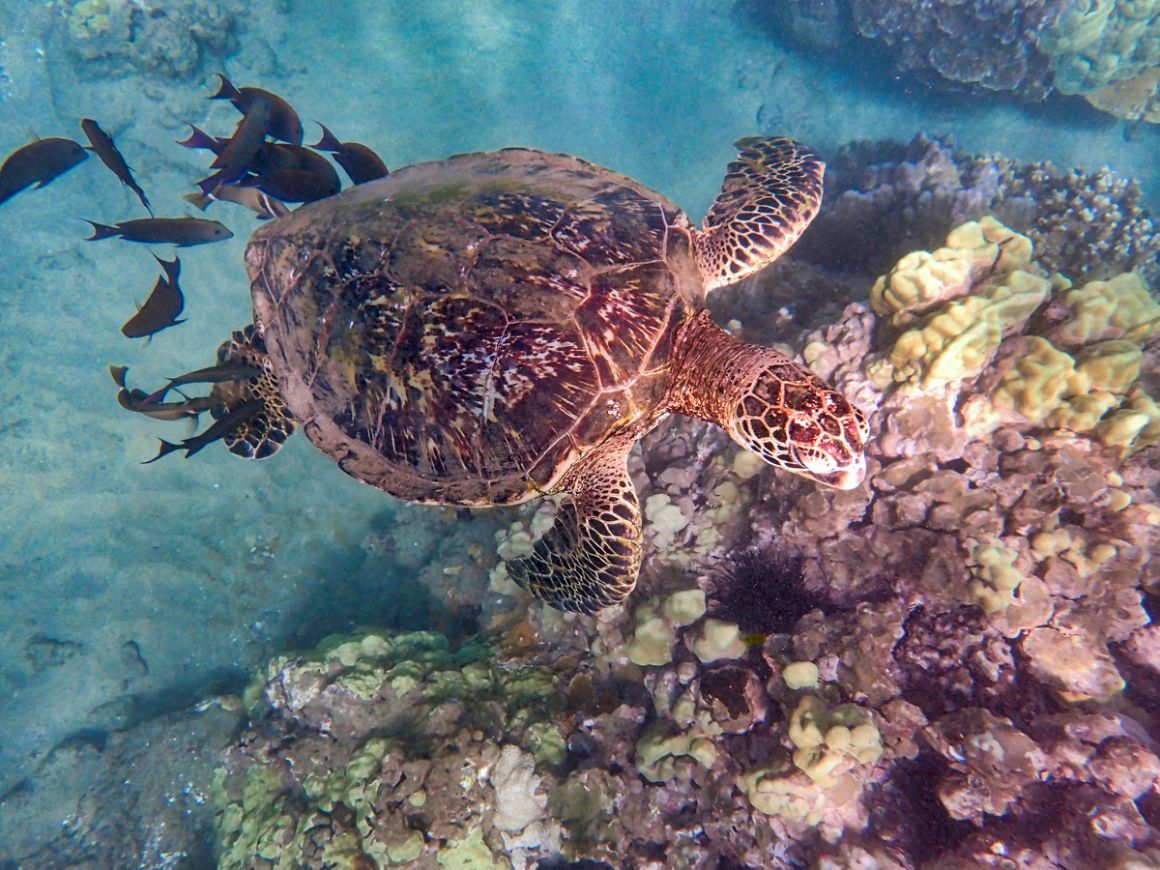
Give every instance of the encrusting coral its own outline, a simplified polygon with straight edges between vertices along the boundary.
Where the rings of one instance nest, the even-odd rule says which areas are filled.
[[[470,645],[453,653],[442,634],[419,632],[399,635],[369,634],[331,639],[310,654],[276,658],[251,688],[246,698],[267,712],[233,750],[216,783],[222,867],[486,866],[490,860],[498,867],[511,866],[505,852],[549,850],[559,837],[559,824],[548,819],[535,765],[558,766],[566,750],[551,717],[563,702],[553,691],[552,671],[532,665],[498,669],[490,648]]]

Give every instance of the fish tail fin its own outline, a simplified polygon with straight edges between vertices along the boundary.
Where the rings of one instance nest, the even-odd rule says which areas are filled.
[[[226,179],[224,169],[217,169],[219,170],[211,175],[206,175],[202,180],[197,182],[197,188],[201,190],[203,195],[212,198],[216,201],[218,191],[231,182]]]
[[[193,149],[200,149],[213,150],[217,145],[216,140],[207,133],[195,125],[190,124],[191,130],[191,135],[184,140],[177,140],[176,143],[185,147]]]
[[[234,100],[240,97],[239,91],[224,74],[216,73],[221,82],[219,89],[210,99],[225,99]]]
[[[201,211],[205,211],[208,206],[215,199],[207,193],[189,193],[182,196],[185,201],[188,201]]]
[[[322,131],[322,136],[319,142],[309,147],[318,150],[333,152],[340,150],[342,144],[324,124],[317,122]]]
[[[175,256],[173,260],[167,261],[162,259],[153,253],[154,258],[162,269],[166,277],[168,283],[172,288],[177,285],[181,270],[180,258]]]
[[[203,195],[213,197],[216,191],[225,184],[222,171],[218,171],[205,178],[198,181],[197,184]]]
[[[121,230],[114,226],[105,225],[85,219],[90,224],[94,230],[94,234],[85,240],[98,240],[118,236],[121,234]]]
[[[181,443],[174,444],[163,439],[159,439],[161,445],[158,454],[151,459],[142,462],[141,464],[150,464],[175,451],[185,448],[185,445]]]

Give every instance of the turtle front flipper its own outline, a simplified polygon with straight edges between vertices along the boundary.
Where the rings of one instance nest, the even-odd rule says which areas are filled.
[[[627,469],[627,458],[634,439],[622,439],[596,448],[566,473],[556,491],[567,494],[551,528],[537,541],[531,554],[508,564],[509,574],[518,584],[553,607],[587,614],[622,601],[634,589],[641,561],[641,517],[638,499]]]
[[[737,141],[738,158],[729,164],[721,190],[704,221],[703,229],[694,234],[694,252],[707,292],[739,281],[772,263],[793,244],[816,215],[821,202],[824,163],[803,145],[786,138],[749,137]]]

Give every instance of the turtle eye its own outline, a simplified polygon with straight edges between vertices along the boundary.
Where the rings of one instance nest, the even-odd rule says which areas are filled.
[[[859,450],[863,448],[869,439],[869,426],[866,416],[859,410],[851,407],[851,413],[843,419],[843,435],[846,442],[852,449]]]

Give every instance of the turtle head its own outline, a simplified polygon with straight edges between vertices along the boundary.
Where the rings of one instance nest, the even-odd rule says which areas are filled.
[[[767,350],[766,360],[751,369],[748,383],[740,383],[740,395],[724,421],[726,429],[736,442],[757,454],[768,463],[831,487],[846,490],[856,488],[863,481],[866,471],[864,450],[870,432],[865,415],[836,390],[811,373],[779,354]]]

